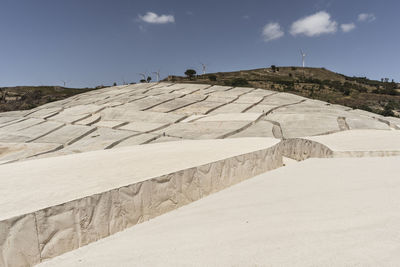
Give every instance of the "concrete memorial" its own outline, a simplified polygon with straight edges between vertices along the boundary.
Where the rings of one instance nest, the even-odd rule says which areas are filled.
[[[88,92],[26,111],[0,113],[0,266],[68,266],[129,265],[133,262],[139,265],[191,265],[192,261],[199,265],[291,265],[298,263],[321,265],[337,264],[372,265],[379,263],[399,265],[400,259],[392,253],[400,248],[390,237],[400,230],[397,217],[390,214],[399,214],[400,119],[309,99],[295,95],[255,88],[160,82],[111,87]],[[380,253],[373,243],[376,239],[386,250]],[[362,238],[358,247],[349,241],[353,238]],[[344,242],[342,248],[334,235],[340,235]],[[308,261],[311,254],[317,255],[314,262]],[[359,257],[364,253],[370,253],[368,258]],[[284,253],[298,256],[288,258]],[[378,231],[387,231],[383,236]]]

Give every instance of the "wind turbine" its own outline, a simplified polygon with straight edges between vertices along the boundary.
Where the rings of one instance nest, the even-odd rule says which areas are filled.
[[[156,71],[158,72],[151,72],[156,75],[157,79],[157,82],[159,82],[160,78],[160,70]]]
[[[146,80],[146,74],[144,73],[138,73],[142,78],[142,80]]]
[[[66,84],[70,81],[61,80],[62,84],[63,82],[63,87],[66,87]]]
[[[300,52],[302,57],[302,66],[304,69],[305,65],[305,59],[306,55],[300,48]]]
[[[201,63],[202,67],[203,76],[205,73],[206,75],[206,68],[207,66],[205,64]]]

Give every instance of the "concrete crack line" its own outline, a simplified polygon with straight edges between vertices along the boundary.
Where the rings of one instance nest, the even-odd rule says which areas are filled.
[[[308,99],[306,99],[293,103],[292,103],[278,106],[274,108],[273,108],[267,112],[266,111],[265,116],[267,116],[277,110],[281,108],[282,108],[294,105],[300,104],[306,101]]]
[[[57,127],[56,128],[49,131],[39,136],[29,140],[24,143],[29,143],[34,141],[49,134],[54,132],[66,126],[66,125],[64,122],[63,124]]]
[[[68,146],[82,139],[92,133],[98,129],[99,128],[95,127],[93,128],[81,135],[73,139],[65,144],[64,147]]]
[[[238,133],[243,131],[255,124],[259,121],[265,116],[265,117],[271,113],[272,112],[280,108],[281,108],[293,105],[299,104],[307,100],[301,100],[301,101],[294,103],[282,105],[274,108],[264,114],[263,112],[255,121],[254,121],[234,131],[221,136],[216,139],[223,139]]]
[[[45,120],[43,121],[42,121],[38,123],[25,127],[18,130],[17,131],[17,132],[25,130],[31,128],[31,127],[39,125],[44,123],[48,121]]]
[[[216,138],[217,139],[223,139],[233,135],[241,132],[247,129],[258,122],[264,115],[265,114],[261,114],[256,120],[252,121],[249,123],[240,128]]]
[[[8,127],[7,126],[15,124],[29,119],[30,118],[21,118],[10,122],[8,122],[0,126],[0,129],[4,127]]]
[[[141,100],[145,98],[150,97],[146,95],[142,97],[137,99],[131,100],[125,103],[125,104],[134,102],[140,100]]]
[[[176,99],[177,98],[171,98],[173,99],[169,99],[156,104],[146,108],[142,109],[141,110],[141,111],[145,111],[160,105],[165,103]]]
[[[187,107],[191,105],[205,101],[208,97],[207,95],[204,99],[193,102],[190,103],[174,109],[170,110],[164,113],[169,113],[183,108]]]
[[[272,95],[276,94],[278,93],[275,93],[267,96],[261,97],[263,98],[259,101],[255,103],[244,109],[241,113],[244,113],[254,107],[262,102],[268,97]]]
[[[113,148],[114,147],[124,141],[132,137],[137,136],[143,134],[140,132],[133,134],[123,138],[112,143],[104,148],[104,150]]]
[[[217,109],[232,103],[240,98],[239,97],[238,95],[237,97],[230,101],[225,103],[220,103],[222,104],[209,110],[204,114],[206,115],[215,110],[217,110]],[[209,101],[214,103],[218,103],[220,102]],[[199,117],[198,119],[200,119]]]

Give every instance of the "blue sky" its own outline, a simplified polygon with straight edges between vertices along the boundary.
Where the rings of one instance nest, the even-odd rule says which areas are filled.
[[[201,63],[207,64],[207,72],[230,71],[265,67],[271,65],[288,66],[301,64],[300,47],[307,54],[306,66],[322,67],[351,76],[365,76],[375,79],[386,77],[400,81],[400,15],[400,0],[373,1],[369,0],[348,1],[342,0],[264,1],[258,0],[234,1],[187,1],[149,0],[145,1],[119,0],[1,0],[0,11],[0,86],[25,85],[62,85],[64,80],[70,87],[83,87],[125,82],[137,82],[140,78],[139,73],[159,70],[163,78],[169,74],[182,75],[186,68],[193,68],[201,73]]]

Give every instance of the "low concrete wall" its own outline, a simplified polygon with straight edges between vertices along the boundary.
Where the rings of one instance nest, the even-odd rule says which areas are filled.
[[[400,155],[400,151],[334,151],[333,153],[333,157],[337,158],[346,157],[385,157],[398,156]]]
[[[30,266],[85,245],[125,229],[192,202],[244,180],[265,172],[282,166],[281,146],[278,144],[269,148],[182,170],[94,195],[78,199],[59,205],[50,207],[28,214],[0,221],[0,266]]]
[[[333,157],[334,152],[326,146],[322,144],[315,141],[305,139],[297,138],[290,139],[286,139],[279,143],[280,148],[282,152],[283,156],[300,161],[310,158],[328,158]]]

